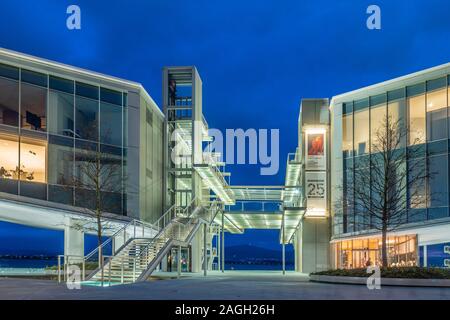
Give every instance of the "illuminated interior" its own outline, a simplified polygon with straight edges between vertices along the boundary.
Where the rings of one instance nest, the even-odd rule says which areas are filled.
[[[20,144],[20,154],[19,151],[19,143],[17,137],[11,137],[3,136],[0,139],[0,178],[7,179],[19,180],[34,182],[46,183],[46,151],[47,147],[45,142],[30,140],[23,140]],[[20,166],[19,163],[19,153],[20,155]]]
[[[362,238],[340,241],[333,243],[333,249],[335,253],[335,265],[340,269],[365,268],[369,265],[382,265],[381,250],[382,244],[381,237],[375,237],[371,238]],[[390,267],[416,266],[418,262],[417,256],[416,235],[406,235],[404,236],[398,236],[388,237],[387,243],[388,249],[388,262]]]

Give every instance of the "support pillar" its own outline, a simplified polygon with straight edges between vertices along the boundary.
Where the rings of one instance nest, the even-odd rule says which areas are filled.
[[[84,231],[80,230],[80,226],[75,219],[68,218],[65,225],[64,230],[64,255],[69,255],[74,257],[69,258],[71,262],[76,261],[81,261],[84,256]]]
[[[222,273],[224,273],[225,263],[225,250],[224,243],[225,245],[224,221],[224,212],[222,212],[222,230],[221,228],[222,233],[221,240],[222,244],[221,257],[221,261]]]
[[[296,253],[296,260],[297,258],[297,252],[299,256],[300,272],[307,273],[315,272],[327,270],[330,268],[329,253],[330,247],[329,238],[330,240],[328,218],[304,218],[301,224],[300,231],[297,243],[298,249]]]
[[[297,272],[301,272],[301,255],[302,257],[301,248],[302,248],[301,243],[301,228],[300,228],[295,232],[294,239],[294,247],[295,271]]]
[[[161,263],[161,271],[164,272],[168,272],[168,255],[166,255],[162,258]]]
[[[201,272],[202,267],[201,264],[201,256],[202,240],[202,236],[203,228],[199,227],[198,231],[196,233],[191,242],[191,251],[192,253],[190,258],[191,260],[192,272]]]
[[[203,231],[203,264],[204,276],[207,276],[207,271],[208,267],[207,258],[207,224],[204,224]]]
[[[427,267],[428,265],[428,258],[427,249],[427,245],[424,245],[423,248],[423,267]]]
[[[177,277],[180,278],[181,274],[181,265],[182,261],[181,256],[181,246],[178,247],[177,262]]]
[[[221,231],[219,228],[219,231],[217,233],[216,244],[217,250],[217,254],[218,266],[217,270],[221,270],[221,239],[220,234],[221,236]]]
[[[282,223],[282,274],[285,275],[285,240],[285,217],[283,213],[282,220],[283,218]]]

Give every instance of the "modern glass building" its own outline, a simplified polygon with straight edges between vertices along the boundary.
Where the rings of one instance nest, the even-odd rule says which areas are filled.
[[[330,199],[332,232],[331,241],[331,266],[338,268],[364,267],[368,260],[379,264],[380,259],[381,235],[364,221],[365,215],[355,202],[347,198],[355,195],[354,188],[363,188],[355,182],[355,170],[361,170],[372,179],[375,174],[366,166],[368,157],[374,157],[373,148],[378,130],[383,123],[383,119],[387,117],[406,130],[406,135],[399,145],[399,151],[407,154],[406,166],[422,167],[432,175],[421,183],[409,184],[404,196],[405,207],[402,224],[390,233],[388,241],[389,264],[394,266],[429,265],[444,267],[449,261],[448,247],[450,243],[449,186],[450,98],[449,86],[450,63],[333,97],[330,105],[331,157],[330,161],[332,194]],[[339,207],[339,199],[344,199],[348,205]],[[367,202],[374,196],[369,187]],[[433,257],[429,255],[429,250],[433,250]]]
[[[103,209],[113,220],[124,221],[135,219],[154,222],[162,213],[162,188],[161,184],[163,167],[162,157],[163,114],[142,86],[137,83],[2,49],[0,53],[0,186],[1,214],[3,220],[37,226],[61,229],[62,222],[57,217],[63,217],[70,213],[81,214],[87,209],[95,209],[96,193],[86,182],[86,165],[93,162],[99,154],[103,171],[111,171],[110,183],[101,190]],[[53,210],[62,214],[51,214],[52,220],[36,214],[25,215],[23,205],[44,207],[43,215]],[[16,203],[17,214],[12,209]]]

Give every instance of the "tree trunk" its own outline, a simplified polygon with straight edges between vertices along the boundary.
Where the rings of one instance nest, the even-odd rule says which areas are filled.
[[[387,245],[387,229],[385,223],[386,222],[383,222],[382,233],[382,266],[384,267],[388,267],[388,262]]]
[[[101,244],[102,246],[102,238],[101,219],[101,215],[98,209],[97,212],[97,234],[98,246],[99,250],[98,251],[98,264],[101,269],[101,278],[103,279],[104,274],[103,265],[103,254]]]

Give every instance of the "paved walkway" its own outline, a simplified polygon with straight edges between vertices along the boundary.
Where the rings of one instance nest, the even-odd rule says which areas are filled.
[[[81,290],[68,290],[65,284],[58,284],[53,281],[26,279],[0,278],[0,299],[158,299],[186,299],[190,300],[227,299],[298,299],[302,300],[313,299],[435,299],[443,299],[450,300],[450,288],[426,288],[394,287],[382,286],[382,290],[368,290],[365,286],[355,285],[340,285],[309,282],[306,275],[289,272],[284,276],[279,272],[231,271],[227,271],[223,274],[219,272],[211,272],[209,276],[205,278],[200,274],[186,274],[180,279],[172,279],[176,274],[157,274],[148,282],[108,287],[83,286]]]

